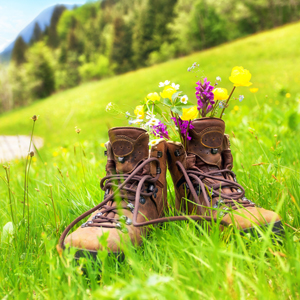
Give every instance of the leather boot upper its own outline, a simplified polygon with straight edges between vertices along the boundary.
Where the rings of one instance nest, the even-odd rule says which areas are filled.
[[[91,214],[88,220],[75,231],[66,238],[65,243],[73,247],[95,251],[103,247],[99,241],[104,232],[108,232],[107,247],[109,251],[118,252],[122,242],[130,241],[135,244],[140,244],[142,240],[141,235],[146,233],[148,227],[141,227],[133,226],[133,214],[136,209],[135,204],[138,200],[137,224],[143,222],[161,217],[167,204],[166,167],[166,156],[167,148],[165,140],[160,140],[158,144],[154,146],[149,150],[149,138],[148,134],[144,129],[128,127],[117,127],[109,130],[109,140],[106,144],[107,152],[106,176],[101,180],[101,187],[105,192],[104,199],[112,199],[103,205],[99,204],[99,208]],[[140,198],[136,201],[136,192],[140,181],[146,179],[140,190]],[[128,181],[117,193],[115,192],[126,179]],[[128,180],[129,176],[135,174],[132,179]]]
[[[232,171],[233,165],[233,161],[228,136],[224,135],[225,129],[225,124],[223,120],[215,118],[204,118],[192,121],[192,129],[188,130],[191,140],[187,142],[186,153],[180,143],[168,142],[168,162],[170,171],[174,182],[176,197],[176,208],[185,211],[189,214],[209,215],[215,218],[220,218],[228,223],[235,222],[238,228],[242,229],[251,227],[255,224],[261,224],[279,221],[281,219],[276,213],[260,208],[245,197],[245,192],[242,186],[238,184],[235,176]],[[188,185],[183,174],[179,169],[174,167],[179,160],[187,172],[193,186]],[[197,203],[191,192],[192,188],[197,194]]]

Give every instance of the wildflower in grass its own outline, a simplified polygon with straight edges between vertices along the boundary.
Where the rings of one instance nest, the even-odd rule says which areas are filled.
[[[152,133],[157,137],[163,138],[170,139],[169,134],[167,130],[167,126],[163,123],[160,121],[159,120],[158,124],[153,126],[152,129]]]
[[[143,119],[137,119],[133,120],[130,120],[128,121],[129,125],[138,124],[142,123],[143,121]]]
[[[233,111],[238,111],[239,110],[239,106],[235,105],[233,109],[235,110]]]
[[[60,154],[56,151],[55,150],[52,154],[54,158],[55,157],[59,155]]]
[[[223,101],[222,100],[219,104],[220,109],[221,108],[225,108],[225,102]]]
[[[170,83],[169,79],[168,81],[167,79],[164,83],[165,86],[168,86]]]
[[[177,130],[179,130],[183,139],[191,140],[191,137],[189,135],[189,129],[194,129],[194,127],[189,120],[183,120],[180,118],[178,118],[178,123],[177,120],[175,117],[170,118],[173,120],[177,128]]]
[[[212,105],[215,103],[214,98],[213,90],[214,88],[207,79],[208,78],[204,78],[202,83],[201,80],[197,82],[196,91],[195,93],[196,95],[198,107],[196,108],[200,111],[202,111],[202,117],[205,117],[208,112],[212,109]]]
[[[218,76],[216,77],[216,81],[220,81],[221,83],[221,78],[222,77]]]
[[[101,143],[100,146],[104,148],[105,148],[105,143]]]
[[[151,127],[159,124],[160,121],[154,117],[150,119],[146,124],[146,126],[150,126]]]
[[[286,98],[290,98],[291,96],[291,94],[290,93],[286,93],[285,97],[286,95]]]
[[[251,93],[256,93],[258,90],[258,88],[251,88],[249,89]]]
[[[136,107],[134,111],[134,113],[137,117],[137,119],[144,119],[144,107],[143,105],[140,105],[136,106]]]
[[[180,98],[180,102],[183,104],[187,104],[188,100],[188,96],[186,95],[185,95]]]
[[[38,116],[35,115],[34,114],[32,118],[31,118],[34,122],[38,120]]]
[[[110,111],[111,110],[113,106],[112,102],[109,102],[106,107],[106,111]]]
[[[244,98],[244,95],[240,95],[239,97],[239,101],[242,102]]]
[[[237,66],[232,69],[231,75],[229,78],[229,80],[233,83],[235,87],[244,86],[249,86],[253,84],[250,82],[252,74],[247,70],[240,66],[240,67]]]
[[[172,95],[178,91],[173,87],[168,85],[167,87],[166,85],[162,93],[161,91],[161,94],[160,94],[162,98],[167,98],[171,100],[172,102]]]
[[[213,91],[214,96],[214,100],[220,100],[220,101],[228,99],[228,93],[227,89],[221,88],[215,88]]]
[[[180,86],[179,84],[172,83],[172,85],[171,86],[177,90],[181,87]]]
[[[183,115],[182,113],[181,119],[185,121],[186,120],[192,120],[196,118],[198,113],[197,106],[194,106],[190,108],[184,108],[182,109]]]
[[[154,139],[156,140],[152,140],[147,144],[152,147],[157,145],[159,143],[159,139]]]
[[[164,82],[160,82],[159,85],[159,87],[164,87],[165,86]]]
[[[128,110],[125,114],[127,118],[131,117],[130,111],[129,113]]]
[[[187,71],[190,72],[191,72],[191,67],[188,67]]]
[[[148,99],[154,102],[157,101],[161,100],[160,99],[160,97],[157,92],[153,92],[155,93],[150,93],[147,95],[147,99]]]
[[[78,135],[81,131],[81,129],[76,126],[75,129],[75,131]]]

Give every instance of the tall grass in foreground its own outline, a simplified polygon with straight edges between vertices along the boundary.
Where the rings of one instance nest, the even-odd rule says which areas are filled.
[[[124,262],[119,262],[105,251],[99,251],[97,263],[84,258],[75,264],[73,250],[60,256],[56,250],[60,233],[75,217],[102,201],[104,194],[99,187],[99,180],[104,174],[105,158],[99,142],[81,140],[68,148],[61,147],[52,153],[44,149],[32,158],[30,174],[28,178],[29,219],[23,215],[24,180],[24,161],[13,161],[1,172],[0,199],[2,210],[0,224],[3,229],[1,236],[0,267],[0,297],[6,299],[14,298],[22,299],[207,299],[299,299],[300,265],[299,229],[300,225],[300,205],[299,154],[297,141],[290,137],[300,132],[292,126],[277,126],[279,121],[286,122],[277,109],[269,110],[266,104],[262,109],[264,113],[254,113],[258,107],[254,108],[252,117],[245,117],[234,111],[235,126],[231,126],[228,130],[232,127],[231,140],[235,161],[235,169],[238,180],[247,190],[246,196],[266,208],[278,211],[286,224],[286,238],[274,239],[270,230],[262,233],[260,238],[247,235],[241,236],[233,226],[222,232],[215,225],[210,232],[193,221],[166,224],[153,228],[152,232],[145,238],[142,246],[138,248],[131,245],[124,245],[125,258]],[[173,191],[171,179],[168,174],[169,191]],[[245,118],[251,127],[246,135]],[[7,225],[12,220],[16,223],[13,228]],[[285,107],[286,111],[295,109],[295,107]],[[80,137],[84,139],[84,132],[80,132]],[[105,236],[101,242],[105,244]],[[169,199],[175,196],[170,194]]]

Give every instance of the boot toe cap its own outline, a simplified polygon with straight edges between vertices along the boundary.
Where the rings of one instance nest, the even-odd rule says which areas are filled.
[[[109,232],[109,235],[107,239],[107,247],[110,251],[115,252],[119,251],[120,245],[120,235],[118,229],[103,228],[87,227],[85,228],[79,228],[68,236],[65,240],[65,245],[69,244],[70,246],[75,248],[82,249],[90,251],[96,251],[104,248],[99,241],[101,237],[104,233]]]
[[[250,208],[239,209],[234,212],[234,214],[227,214],[222,220],[230,224],[235,223],[235,225],[239,228],[237,229],[244,230],[250,228],[256,225],[260,226],[264,226],[269,224],[273,224],[280,221],[281,217],[276,213],[272,211],[264,209],[265,208],[252,207],[248,207]]]

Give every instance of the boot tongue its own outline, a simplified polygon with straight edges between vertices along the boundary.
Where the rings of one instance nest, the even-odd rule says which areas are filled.
[[[221,169],[222,165],[222,147],[224,136],[225,128],[225,124],[223,120],[216,118],[201,118],[203,119],[198,119],[191,122],[191,128],[193,128],[189,130],[189,135],[191,139],[187,144],[187,154],[194,154],[196,157],[195,165],[200,169],[206,172],[213,170]]]
[[[109,139],[111,144],[112,154],[112,159],[114,160],[116,167],[116,171],[118,174],[127,173],[131,173],[143,160],[148,158],[149,154],[149,137],[146,130],[140,128],[130,127],[117,127],[109,130]]]

